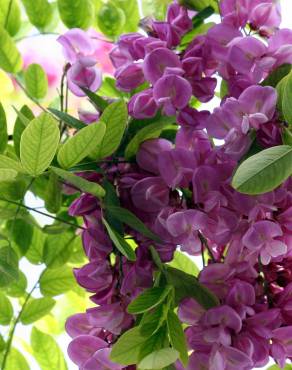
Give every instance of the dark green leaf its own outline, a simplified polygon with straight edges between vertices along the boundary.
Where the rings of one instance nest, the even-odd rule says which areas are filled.
[[[187,344],[185,336],[182,325],[180,321],[175,313],[171,311],[168,312],[167,321],[168,332],[169,334],[170,340],[172,347],[178,351],[180,355],[180,359],[184,366],[186,367],[188,363],[188,353]]]
[[[0,27],[4,27],[8,32],[11,36],[12,36],[16,35],[20,28],[21,24],[21,13],[17,0],[1,0],[0,3]]]
[[[119,234],[123,235],[124,231],[123,227],[123,223],[110,212],[109,209],[111,207],[119,207],[120,205],[120,201],[118,196],[117,195],[117,190],[109,181],[105,180],[103,182],[103,186],[106,192],[106,194],[104,198],[105,210],[105,217],[107,221]]]
[[[48,26],[52,20],[53,14],[53,12],[51,4],[46,0],[22,0],[22,2],[25,8],[27,14],[30,21],[33,25],[41,30]]]
[[[42,67],[38,64],[30,64],[26,70],[24,75],[25,81],[25,85],[26,89],[31,96],[37,99],[41,99],[45,97],[47,93],[48,89],[48,83],[47,76],[45,72]]]
[[[95,106],[99,111],[104,111],[109,104],[107,101],[98,95],[94,93],[87,89],[84,88],[82,89],[89,99]]]
[[[261,82],[262,87],[263,86],[269,86],[276,87],[279,82],[287,75],[288,75],[291,70],[291,64],[284,64],[278,67],[270,73],[268,77],[267,76],[263,82]]]
[[[18,115],[16,120],[15,123],[13,133],[13,141],[15,152],[18,157],[20,156],[20,144],[21,136],[26,126],[22,119],[21,118],[23,115],[29,122],[35,117],[30,109],[30,108],[25,105],[20,109],[19,113],[22,115]]]
[[[200,11],[192,18],[193,28],[195,28],[201,25],[204,21],[206,19],[212,15],[213,13],[214,15],[214,8],[211,6],[207,6],[207,7]]]
[[[70,290],[74,287],[76,283],[73,274],[72,268],[67,266],[62,267],[57,269],[47,269],[42,275],[40,281],[40,290],[43,295],[51,297],[59,295],[64,293]]]
[[[50,335],[46,334],[39,330],[34,326],[31,333],[31,345],[33,352],[33,354],[40,366],[42,370],[67,370],[67,366],[65,361],[64,356],[56,341]]]
[[[291,103],[292,99],[292,72],[290,72],[285,78],[282,100],[282,111],[285,119],[292,128],[292,107]]]
[[[91,24],[93,19],[93,15],[94,11],[92,2],[89,0],[74,0],[74,2],[71,0],[57,0],[60,16],[63,23],[69,28],[78,28],[87,29]]]
[[[160,242],[161,242],[160,238],[147,228],[143,222],[139,219],[131,212],[127,209],[115,206],[108,206],[107,209],[108,213],[121,222],[126,224],[143,235],[155,241]]]
[[[25,219],[15,219],[17,220],[12,220],[8,222],[8,229],[10,230],[10,234],[12,237],[12,239],[16,245],[17,245],[21,255],[25,255],[30,246],[32,240],[33,234],[33,226],[27,222],[26,221]]]
[[[46,315],[51,311],[55,304],[55,300],[49,297],[44,297],[42,298],[35,299],[31,298],[28,302],[27,304],[24,308],[21,315],[20,320],[24,325],[28,325],[38,320],[42,317]]]
[[[250,157],[240,165],[235,174],[232,181],[232,186],[241,193],[250,194],[261,194],[273,190],[287,179],[292,173],[292,146],[282,145],[269,148],[260,152]]]
[[[80,190],[87,193],[94,195],[99,198],[100,198],[104,197],[105,193],[104,189],[98,184],[93,182],[88,181],[80,177],[69,172],[56,167],[51,166],[51,170],[53,171],[66,182],[74,186]]]
[[[57,268],[62,266],[69,260],[73,242],[76,237],[75,233],[69,232],[64,232],[64,226],[62,234],[51,234],[47,236],[44,247],[43,254],[43,260],[47,267],[52,268]]]
[[[157,331],[164,322],[166,319],[166,317],[164,317],[163,306],[161,305],[155,308],[155,309],[145,313],[143,316],[141,321],[139,325],[141,334],[144,336],[150,336]]]
[[[60,182],[58,181],[58,177],[55,173],[51,171],[49,176],[49,180],[46,188],[45,199],[45,206],[47,210],[51,213],[57,213],[60,209],[62,201],[62,191]]]
[[[7,295],[11,296],[12,297],[20,297],[24,295],[27,287],[27,280],[25,274],[21,271],[19,271],[19,275],[18,280],[11,283],[6,290]]]
[[[113,229],[103,217],[103,222],[107,230],[109,236],[115,246],[119,251],[123,255],[129,260],[131,261],[135,261],[136,260],[136,256],[134,251],[133,250],[122,236],[118,234],[118,232]]]
[[[63,121],[68,125],[71,127],[76,129],[79,130],[87,126],[86,125],[86,124],[72,116],[66,113],[53,108],[48,108],[48,110],[52,113],[58,118]]]
[[[147,356],[155,351],[169,346],[169,341],[167,335],[166,325],[162,326],[157,332],[149,337],[141,347],[138,358],[138,363]]]
[[[211,308],[219,304],[218,298],[208,289],[197,280],[197,278],[184,272],[169,266],[167,266],[165,272],[168,284],[172,285],[175,289],[175,293],[176,303],[187,297],[195,299],[200,305],[206,309]]]
[[[138,365],[141,370],[148,369],[161,369],[173,363],[178,359],[179,353],[175,350],[171,348],[164,348],[153,352],[145,357]]]
[[[12,319],[13,315],[13,308],[11,303],[9,299],[2,293],[0,293],[0,325],[9,325]]]
[[[166,287],[157,287],[146,289],[128,305],[127,310],[129,313],[133,314],[137,314],[145,312],[150,310],[154,308],[163,302],[171,291],[173,287],[169,286],[164,286]]]
[[[179,2],[180,4],[189,8],[197,11],[201,11],[205,9],[207,7],[213,7],[216,12],[218,12],[218,4],[217,0],[179,0]]]
[[[3,246],[5,247],[0,248],[0,288],[3,287],[7,286],[18,279],[18,259],[16,254],[12,248],[8,246]]]
[[[5,150],[7,146],[8,140],[7,128],[6,115],[2,104],[0,102],[0,153],[3,153]]]
[[[39,229],[34,227],[34,231],[32,239],[31,244],[26,254],[26,258],[33,264],[38,264],[42,262],[43,251],[45,240],[45,234]]]
[[[283,144],[292,146],[292,133],[288,128],[284,128],[282,132],[282,136]]]

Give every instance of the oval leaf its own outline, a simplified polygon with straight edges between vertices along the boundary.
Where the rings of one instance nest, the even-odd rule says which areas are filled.
[[[292,72],[291,72],[285,77],[284,84],[282,84],[282,86],[283,90],[282,91],[282,110],[285,120],[288,122],[289,126],[292,126],[292,108],[291,104],[292,98]]]
[[[65,361],[64,356],[56,341],[50,335],[46,334],[34,327],[33,326],[31,334],[31,345],[33,352],[33,354],[40,366],[42,370],[67,370],[67,366]]]
[[[60,135],[56,120],[46,113],[42,113],[39,117],[33,119],[23,132],[20,144],[20,156],[23,167],[27,172],[33,176],[37,176],[43,173],[47,169],[54,157],[59,143]]]
[[[0,68],[1,68],[5,71],[11,73],[16,73],[20,71],[22,67],[22,61],[21,56],[15,45],[15,44],[12,39],[8,33],[4,28],[0,28]]]
[[[14,125],[13,134],[13,143],[16,155],[20,158],[20,144],[21,136],[27,125],[24,123],[22,117],[23,117],[28,120],[29,123],[34,117],[34,116],[30,108],[25,105],[20,109],[20,110]]]
[[[1,103],[0,104],[0,153],[3,153],[5,150],[7,146],[8,141],[7,126],[6,115],[3,107]]]
[[[17,172],[24,172],[24,170],[20,162],[18,162],[11,158],[0,154],[0,169],[6,169],[13,170]]]
[[[20,320],[24,325],[28,325],[38,320],[50,312],[56,303],[55,300],[49,297],[42,297],[44,298],[34,299],[30,299],[27,304],[24,308],[21,315]]]
[[[235,174],[232,181],[232,186],[239,192],[252,195],[265,193],[273,190],[286,180],[292,173],[292,146],[282,145],[281,146],[277,146],[264,150],[257,154],[250,157],[240,165]]]
[[[168,295],[172,289],[172,287],[170,286],[167,286],[163,287],[158,287],[150,288],[145,290],[136,298],[128,305],[127,311],[132,314],[137,314],[145,312],[152,309],[163,302]]]
[[[45,206],[47,210],[51,213],[57,213],[60,209],[62,202],[62,191],[60,182],[58,181],[58,177],[55,172],[51,172],[49,178],[49,180],[46,187],[45,198]]]
[[[13,309],[12,305],[10,301],[4,294],[0,293],[0,325],[9,325],[11,320],[13,316]]]
[[[16,177],[17,176],[17,172],[15,170],[11,169],[6,169],[0,168],[0,182],[7,181],[13,181]],[[0,165],[1,167],[1,163]]]
[[[61,19],[64,24],[69,28],[78,28],[87,29],[91,25],[93,18],[94,11],[93,10],[93,5],[90,0],[74,0],[74,2],[71,0],[58,0],[58,6]]]
[[[64,144],[60,149],[58,153],[58,161],[61,166],[66,169],[71,167],[77,164],[90,154],[100,143],[104,135],[106,128],[104,123],[100,122],[98,123],[94,123],[84,128],[79,131]]]
[[[48,89],[48,81],[47,76],[45,72],[42,67],[38,64],[31,64],[27,69],[25,72],[24,76],[25,80],[25,85],[28,92],[31,96],[37,99],[41,99],[45,97],[47,93]]]
[[[187,344],[183,328],[181,323],[177,316],[174,312],[170,311],[168,313],[167,320],[167,324],[169,336],[172,347],[178,351],[180,355],[180,359],[184,366],[185,367],[187,366],[188,362],[188,353]]]
[[[149,369],[147,370],[154,369],[161,369],[173,363],[178,359],[179,355],[179,353],[175,350],[171,348],[165,348],[155,351],[148,355],[140,362],[138,366],[140,370]]]
[[[16,254],[12,248],[8,246],[7,246],[0,248],[0,288],[3,287],[7,286],[18,279],[18,259]]]
[[[40,289],[42,294],[46,296],[56,296],[62,294],[67,291],[73,288],[76,283],[73,274],[72,268],[67,266],[56,269],[47,269],[42,275],[40,282]]]
[[[53,10],[51,5],[48,0],[22,0],[22,2],[25,8],[28,17],[31,23],[36,27],[42,30],[43,29],[47,26],[49,25],[52,20],[53,16]]]
[[[25,358],[22,354],[21,352],[14,348],[12,348],[10,349],[5,368],[7,370],[30,370],[30,368]]]
[[[105,196],[105,191],[99,184],[86,180],[79,176],[73,174],[69,172],[56,167],[51,166],[51,170],[53,171],[60,177],[67,182],[72,185],[84,192],[91,194],[99,198],[101,198]]]
[[[11,36],[12,36],[16,35],[20,28],[21,24],[21,13],[17,0],[1,0],[0,3],[0,27],[4,27],[8,32]]]

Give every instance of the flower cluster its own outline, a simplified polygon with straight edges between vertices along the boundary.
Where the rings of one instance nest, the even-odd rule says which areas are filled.
[[[113,247],[102,221],[103,207],[92,195],[84,194],[71,205],[70,213],[84,218],[83,244],[90,263],[74,271],[78,283],[92,294],[91,300],[99,306],[69,318],[66,329],[73,339],[69,347],[70,358],[82,369],[118,370],[126,367],[112,363],[109,358],[110,348],[120,334],[135,324],[135,317],[127,314],[127,306],[143,289],[153,286],[153,273],[156,268],[148,248],[153,245],[164,263],[172,260],[174,251],[178,248],[192,256],[208,254],[208,263],[200,273],[199,280],[218,297],[221,305],[207,310],[190,298],[183,300],[179,307],[179,318],[189,326],[185,331],[191,356],[187,370],[247,370],[266,365],[271,355],[281,367],[292,354],[291,340],[292,328],[291,298],[292,280],[291,268],[292,226],[292,180],[288,180],[274,191],[262,195],[252,196],[241,194],[231,187],[231,178],[238,161],[247,154],[254,141],[263,148],[281,144],[282,123],[276,107],[277,95],[275,88],[259,84],[275,69],[285,63],[292,63],[292,30],[278,30],[280,19],[278,2],[265,0],[221,0],[220,7],[222,22],[211,27],[206,34],[197,36],[183,52],[177,49],[183,35],[192,28],[192,21],[187,10],[176,2],[170,5],[165,22],[147,21],[147,36],[138,33],[123,35],[111,53],[118,89],[132,93],[138,87],[143,90],[133,95],[128,104],[129,113],[132,117],[141,119],[154,117],[159,110],[165,115],[175,115],[179,127],[174,142],[161,137],[147,140],[140,146],[135,163],[118,163],[104,164],[103,171],[112,184],[122,206],[132,212],[161,239],[161,243],[154,242],[127,226],[125,234],[135,241],[137,258],[135,262],[128,261],[118,253],[112,258]],[[192,96],[204,103],[213,98],[218,76],[224,79],[228,90],[220,106],[212,112],[195,109],[191,103]],[[86,43],[82,43],[76,64],[87,57]],[[102,175],[89,175],[90,181],[102,182]],[[215,146],[210,138],[222,140],[222,145]],[[184,368],[178,361],[175,367],[180,370]],[[76,46],[71,57],[76,58]]]

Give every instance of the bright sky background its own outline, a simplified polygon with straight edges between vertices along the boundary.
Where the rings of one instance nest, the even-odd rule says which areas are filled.
[[[44,267],[39,266],[35,266],[30,264],[23,260],[21,261],[20,268],[25,271],[30,271],[29,276],[29,285],[28,289],[30,289],[34,284],[43,268]],[[292,0],[282,0],[282,10],[283,18],[282,27],[292,28]],[[59,344],[67,358],[69,370],[74,370],[78,368],[75,365],[71,363],[67,356],[67,346],[70,340],[66,335],[61,335],[58,339]],[[23,326],[19,324],[16,331],[16,337],[20,338],[28,343],[29,343],[30,339],[30,327]],[[39,201],[30,195],[29,195],[26,200],[29,205],[33,207],[37,207],[41,205]],[[29,358],[31,370],[39,370],[39,368],[34,361],[32,357],[25,353],[25,357]],[[51,222],[51,220],[47,218],[43,217],[38,217],[38,221],[42,224],[47,224]],[[196,261],[197,265],[201,265],[201,259],[199,257]],[[19,345],[15,345],[19,350],[23,351],[22,347]],[[140,6],[143,0],[138,0],[140,2]],[[51,370],[57,370],[56,368]],[[14,369],[17,370],[22,370],[20,369]],[[213,105],[214,108],[214,102]]]

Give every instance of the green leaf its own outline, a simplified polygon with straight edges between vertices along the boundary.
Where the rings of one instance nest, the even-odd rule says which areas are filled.
[[[122,139],[127,123],[127,116],[128,118],[127,110],[127,106],[124,101],[120,100],[109,105],[104,111],[100,119],[106,126],[106,130],[104,135],[98,147],[91,152],[91,157],[95,159],[97,158],[100,159],[107,157],[115,152],[118,148]]]
[[[6,156],[0,154],[0,169],[7,169],[12,170],[16,172],[24,172],[24,170],[20,162],[16,161],[13,159]]]
[[[284,368],[280,368],[278,365],[274,365],[268,368],[267,370],[292,370],[292,365],[290,364],[286,364]]]
[[[120,234],[123,235],[124,232],[123,223],[110,212],[109,209],[111,207],[118,207],[120,206],[120,202],[119,198],[117,194],[117,190],[109,181],[105,179],[103,182],[103,185],[106,192],[104,199],[105,211],[105,218],[110,225]]]
[[[269,74],[268,77],[266,77],[264,81],[261,82],[261,85],[264,86],[269,86],[276,87],[279,82],[287,75],[288,75],[291,70],[291,64],[284,64],[278,67]]]
[[[60,135],[56,120],[46,113],[42,113],[39,117],[33,119],[25,129],[22,135],[20,145],[20,156],[23,167],[27,172],[33,176],[37,176],[43,173],[48,167],[52,161],[56,152],[59,143]]]
[[[7,295],[11,296],[12,297],[20,297],[24,295],[27,287],[27,280],[25,274],[21,271],[19,271],[19,276],[18,280],[11,283],[6,290]]]
[[[26,254],[26,258],[28,259],[30,263],[34,264],[38,264],[42,262],[43,251],[45,240],[45,234],[39,229],[34,227],[34,231],[31,243],[29,248]]]
[[[55,304],[55,300],[49,297],[44,297],[42,298],[35,299],[31,298],[28,302],[27,304],[24,308],[21,315],[20,320],[24,325],[28,325],[38,320],[42,317],[46,315],[51,311]]]
[[[178,303],[183,299],[187,297],[190,298],[194,298],[203,308],[208,309],[217,306],[219,303],[218,299],[213,293],[197,280],[197,278],[184,272],[169,266],[166,266],[165,274],[167,279],[168,284],[172,285],[175,289],[175,293],[176,303]]]
[[[210,6],[211,7],[217,12],[218,12],[218,5],[217,0],[179,0],[179,3],[182,5],[194,10],[201,11]]]
[[[122,9],[126,18],[126,21],[123,27],[123,33],[127,33],[136,32],[138,29],[138,27],[140,19],[139,9],[137,0],[115,0],[115,4],[121,9]]]
[[[79,190],[93,195],[99,198],[100,198],[104,197],[105,193],[104,189],[98,184],[93,182],[88,181],[67,171],[52,166],[51,169],[53,171],[60,177],[68,183],[74,186],[79,189]]]
[[[18,279],[18,259],[16,254],[12,248],[8,246],[3,246],[5,247],[0,248],[0,288],[7,286],[13,282]]]
[[[164,323],[166,319],[166,317],[167,311],[165,315],[165,313],[164,306],[160,305],[161,306],[158,306],[153,310],[146,312],[143,316],[141,321],[139,325],[140,331],[142,335],[147,337],[150,336],[156,332]]]
[[[164,20],[165,18],[168,5],[173,1],[170,0],[143,0],[142,3],[143,17],[150,16],[154,17],[159,20]]]
[[[28,214],[27,210],[23,208],[19,209],[19,206],[10,202],[9,199],[5,199],[7,200],[0,200],[0,218],[1,220],[13,218],[14,219],[17,214],[18,217],[22,217],[27,215]]]
[[[46,334],[34,327],[33,326],[31,334],[31,345],[33,352],[33,354],[40,366],[42,370],[67,370],[67,366],[65,361],[64,356],[56,341],[50,335]]]
[[[17,172],[13,169],[6,169],[0,168],[0,182],[9,181],[11,181],[15,179],[17,175]]]
[[[173,260],[168,264],[170,266],[179,270],[183,271],[188,274],[196,276],[198,276],[199,272],[199,270],[195,263],[185,254],[181,252],[177,251],[175,251]]]
[[[97,110],[101,111],[101,112],[105,110],[108,105],[109,107],[109,103],[104,99],[98,95],[85,88],[82,89],[89,99],[97,109]]]
[[[11,348],[11,349],[8,356],[5,368],[7,370],[30,370],[30,368],[25,358],[21,352],[14,348]]]
[[[285,126],[282,132],[282,136],[283,144],[287,145],[292,146],[292,131],[291,131],[287,128]]]
[[[121,8],[117,6],[116,2],[109,2],[102,5],[98,11],[97,16],[97,24],[99,28],[103,34],[112,38],[120,34],[122,31],[126,22],[126,17],[124,12]]]
[[[9,325],[12,319],[13,315],[13,308],[11,303],[9,299],[2,293],[0,293],[0,325]]]
[[[146,289],[128,305],[127,310],[130,314],[137,314],[145,312],[150,310],[154,308],[163,302],[171,291],[173,287],[169,286],[164,286],[166,287],[157,287]]]
[[[22,61],[21,56],[15,45],[15,44],[10,36],[6,30],[2,28],[0,28],[0,46],[1,44],[0,53],[0,68],[1,68],[5,71],[11,73],[16,73],[20,71],[22,67]]]
[[[242,193],[254,195],[255,194],[261,194],[273,190],[286,180],[292,173],[292,146],[282,145],[281,146],[277,146],[266,149],[257,154],[250,157],[239,166],[232,180],[232,186],[238,191]]]
[[[5,111],[2,104],[0,102],[0,153],[3,153],[5,150],[7,146],[8,141],[7,124]]]
[[[134,251],[133,250],[122,236],[117,233],[107,222],[103,217],[103,222],[107,230],[109,236],[115,246],[127,259],[131,261],[135,261],[136,260],[136,256]]]
[[[161,369],[173,363],[177,360],[179,355],[177,351],[171,348],[164,348],[153,352],[145,357],[138,365],[141,370],[148,369]]]
[[[24,105],[20,110],[16,120],[15,123],[13,133],[13,143],[16,155],[20,158],[20,144],[21,136],[26,126],[21,117],[23,116],[25,118],[30,122],[34,117],[33,113],[32,112],[28,106]]]
[[[46,188],[45,197],[45,206],[47,210],[51,213],[57,213],[60,209],[62,202],[62,191],[60,182],[58,181],[58,177],[55,173],[51,171],[49,176],[49,180]]]
[[[190,43],[192,42],[195,37],[199,35],[206,34],[209,29],[215,25],[215,23],[213,22],[209,22],[207,23],[203,23],[185,34],[182,38],[181,41],[179,48],[180,51],[185,50]]]
[[[106,127],[103,122],[100,122],[91,124],[77,132],[77,133],[62,145],[58,153],[58,162],[62,167],[67,169],[79,163],[93,151],[100,143],[105,133]]]
[[[109,206],[108,205],[107,210],[109,214],[110,215],[115,218],[121,222],[126,224],[143,235],[155,241],[160,242],[161,242],[160,238],[147,228],[144,223],[133,214],[133,213],[126,209],[121,207],[113,206]]]
[[[291,104],[292,98],[292,72],[291,72],[285,77],[285,81],[282,100],[282,111],[285,119],[291,127],[292,125],[292,108]]]
[[[53,14],[53,10],[51,5],[48,0],[22,0],[22,2],[25,8],[28,17],[31,23],[36,27],[41,30],[48,26],[52,20]]]
[[[157,138],[166,127],[175,122],[175,118],[173,117],[161,117],[160,119],[138,131],[137,133],[128,144],[125,151],[125,157],[126,159],[130,159],[135,156],[137,151],[138,151],[140,144],[149,139],[156,138]]]
[[[66,266],[56,269],[47,269],[42,275],[40,281],[40,290],[43,295],[53,297],[51,296],[56,296],[64,293],[68,291],[74,287],[76,283],[73,274],[72,268]]]
[[[38,64],[30,64],[26,70],[24,76],[26,89],[31,96],[37,99],[41,99],[45,97],[47,93],[48,89],[48,81],[47,76],[45,72],[42,67]]]
[[[167,321],[168,332],[169,334],[170,340],[172,347],[178,351],[180,355],[180,359],[184,366],[185,367],[187,366],[188,362],[188,353],[187,344],[185,336],[182,325],[180,321],[175,313],[171,311],[168,312]]]
[[[138,363],[140,354],[141,348],[146,342],[147,338],[141,335],[139,327],[134,327],[123,334],[114,345],[111,351],[110,357],[112,361],[119,363],[123,365],[129,365],[133,364]]]
[[[138,359],[138,363],[147,356],[155,351],[156,351],[169,346],[169,341],[167,335],[167,329],[165,324],[164,326],[159,329],[156,333],[152,335],[148,338],[147,339],[141,347]]]
[[[22,200],[26,192],[27,188],[27,181],[23,178],[21,176],[17,176],[15,180],[11,180],[2,182],[0,182],[0,191],[1,197],[6,199],[7,201],[11,200],[12,201],[17,201]],[[0,170],[0,174],[2,172],[1,168]],[[21,212],[25,209],[23,208],[22,208]],[[15,208],[15,215],[17,210]]]
[[[125,94],[116,88],[116,81],[113,77],[107,76],[105,76],[103,80],[103,82],[99,90],[99,94],[103,96],[114,98],[123,98]],[[106,105],[103,107],[103,111],[105,109],[108,104],[104,104]]]
[[[57,268],[62,266],[69,260],[72,247],[74,240],[77,236],[71,232],[64,232],[64,226],[62,234],[51,234],[47,236],[44,247],[43,254],[43,260],[47,267],[52,268]]]
[[[25,255],[30,246],[32,240],[33,234],[33,226],[27,222],[26,221],[25,219],[15,219],[17,220],[12,220],[8,222],[8,228],[9,228],[12,239],[17,246],[21,254],[21,255]]]
[[[76,129],[79,130],[87,126],[86,124],[72,116],[67,113],[63,112],[53,108],[49,108],[48,110],[52,113],[58,118],[63,121],[68,125],[71,127]]]
[[[17,0],[1,0],[0,3],[0,27],[2,27],[6,29],[10,35],[11,36],[12,36],[16,35],[20,28],[21,24],[21,13]]]
[[[90,0],[74,0],[74,2],[71,0],[57,0],[60,16],[63,23],[69,28],[78,28],[87,29],[91,25],[93,17],[93,6]]]

